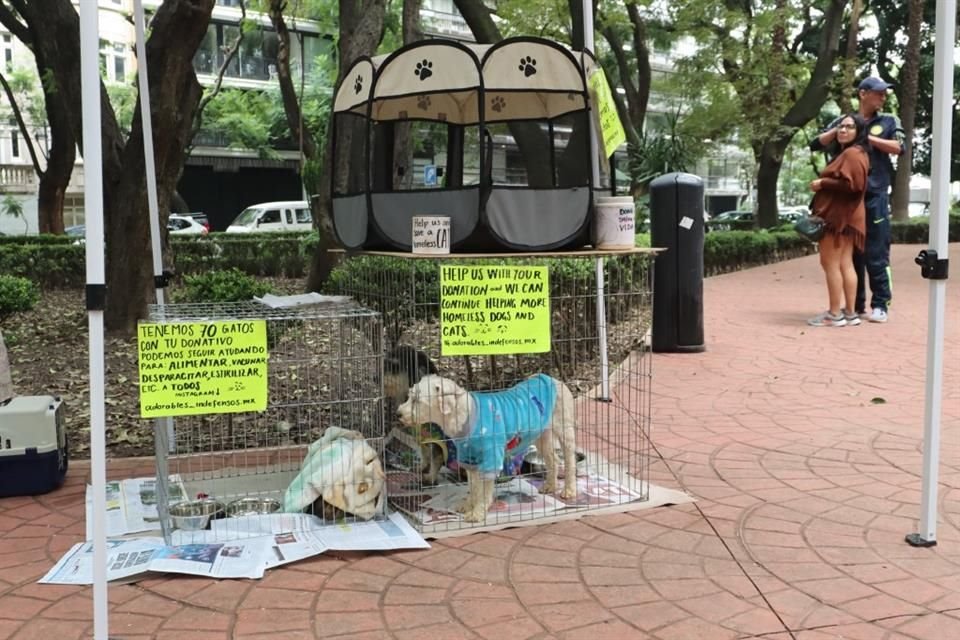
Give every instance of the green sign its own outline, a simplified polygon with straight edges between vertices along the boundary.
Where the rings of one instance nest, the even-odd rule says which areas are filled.
[[[145,418],[218,413],[229,413],[265,410],[267,405],[267,371],[266,324],[264,320],[232,321],[152,324],[144,322],[138,326],[138,355],[141,416]]]
[[[441,354],[445,356],[456,355],[473,355],[541,353],[550,351],[550,309],[548,267],[492,266],[471,266],[443,265],[440,280]]]
[[[602,69],[597,69],[589,77],[588,81],[592,102],[593,111],[601,134],[601,140],[604,151],[604,157],[610,158],[617,148],[626,141],[626,136],[609,86]]]

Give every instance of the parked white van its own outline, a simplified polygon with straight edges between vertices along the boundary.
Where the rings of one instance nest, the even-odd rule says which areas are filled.
[[[241,233],[283,231],[309,231],[313,229],[311,211],[306,201],[279,201],[252,205],[241,212],[227,228],[226,233]]]

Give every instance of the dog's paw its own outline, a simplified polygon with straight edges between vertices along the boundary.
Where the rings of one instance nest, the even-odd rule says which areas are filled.
[[[474,507],[463,510],[463,517],[465,522],[485,522],[486,518],[486,510],[482,508]]]
[[[571,500],[576,498],[578,494],[576,482],[565,482],[563,491],[561,497],[566,500]]]
[[[544,482],[544,483],[540,492],[546,494],[552,494],[556,492],[556,483],[552,481],[548,480]]]

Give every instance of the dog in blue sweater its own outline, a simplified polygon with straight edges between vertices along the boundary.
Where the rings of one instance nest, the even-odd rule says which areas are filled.
[[[564,459],[564,486],[561,496],[569,500],[576,496],[575,436],[576,424],[574,397],[568,387],[558,380],[543,374],[535,375],[509,389],[493,392],[469,392],[450,379],[432,374],[424,377],[409,390],[407,400],[397,408],[400,421],[409,427],[428,422],[438,425],[445,435],[456,443],[458,464],[466,470],[469,490],[467,499],[461,509],[467,522],[483,522],[493,499],[495,480],[503,468],[504,460],[522,453],[534,442],[543,456],[546,473],[543,490],[546,494],[557,491],[558,465],[556,444],[560,446]]]

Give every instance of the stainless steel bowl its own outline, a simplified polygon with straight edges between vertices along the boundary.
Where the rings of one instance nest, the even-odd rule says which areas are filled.
[[[206,529],[211,519],[223,517],[224,511],[224,504],[217,500],[209,498],[195,500],[176,503],[170,506],[169,513],[174,527],[186,531],[194,531]]]
[[[269,498],[264,498],[250,497],[235,500],[227,504],[226,513],[227,517],[235,517],[253,515],[260,515],[274,513],[280,511],[282,505],[279,501]]]
[[[521,472],[525,474],[544,474],[547,470],[542,456],[535,446],[531,446],[528,450],[524,457]],[[576,462],[578,466],[585,460],[586,456],[584,452],[578,450],[575,452]],[[557,450],[557,457],[561,467],[563,464],[563,456],[562,451]]]

